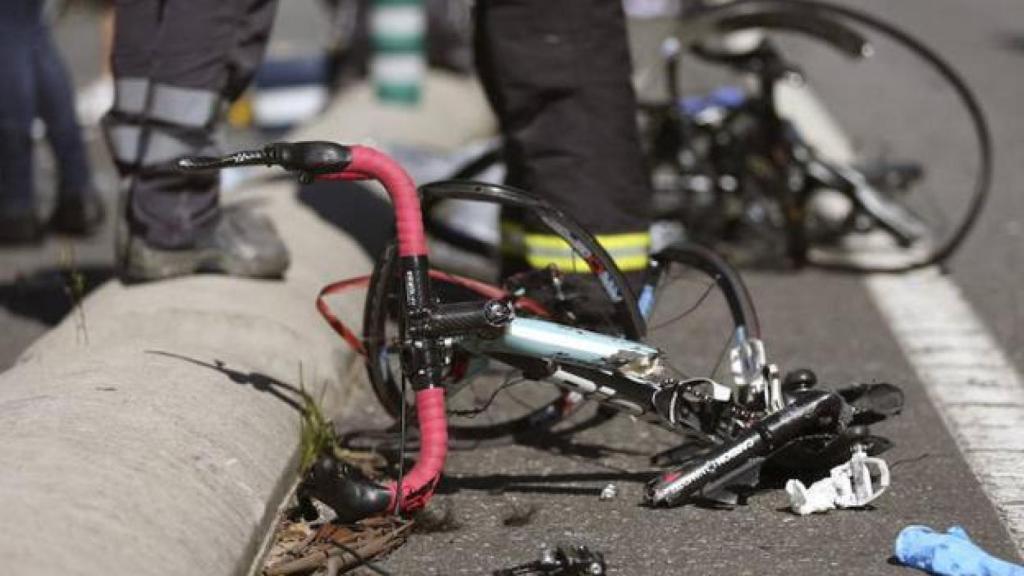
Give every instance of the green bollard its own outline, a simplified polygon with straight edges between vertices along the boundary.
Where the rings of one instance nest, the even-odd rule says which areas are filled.
[[[408,106],[418,105],[422,95],[422,86],[426,67],[424,51],[426,16],[422,0],[375,0],[371,15],[370,31],[373,45],[373,55],[371,63],[371,75],[378,100],[384,103]]]

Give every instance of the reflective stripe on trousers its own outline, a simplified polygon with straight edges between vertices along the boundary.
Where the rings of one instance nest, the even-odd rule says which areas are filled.
[[[122,169],[146,169],[169,164],[179,157],[190,154],[210,154],[215,151],[211,131],[222,106],[222,98],[214,91],[155,84],[144,78],[119,78],[116,82],[115,103],[105,123],[105,131],[112,156]]]
[[[589,271],[586,262],[558,235],[527,231],[519,224],[505,221],[501,223],[502,253],[508,256],[523,258],[530,268],[539,269],[554,265],[563,272],[584,273]],[[596,235],[598,242],[609,254],[622,272],[642,271],[647,268],[650,245],[650,235],[648,231]]]

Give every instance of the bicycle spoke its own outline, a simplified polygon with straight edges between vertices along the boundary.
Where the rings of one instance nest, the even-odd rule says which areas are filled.
[[[705,286],[704,292],[700,296],[695,303],[676,316],[650,328],[651,331],[659,330],[688,316],[697,310],[711,294],[716,285],[715,283],[710,283]]]

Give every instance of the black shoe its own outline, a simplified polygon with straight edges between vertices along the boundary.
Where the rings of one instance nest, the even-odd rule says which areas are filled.
[[[32,215],[24,216],[12,216],[0,215],[0,245],[24,245],[37,244],[41,242],[44,236],[44,228],[37,218]]]
[[[153,246],[138,236],[129,238],[125,247],[117,252],[122,259],[120,266],[123,279],[130,281],[145,281],[162,279],[202,272],[214,272],[236,276],[262,278],[277,278],[283,275],[289,264],[288,251],[269,220],[242,207],[225,208],[215,225],[204,230],[189,249],[166,249]]]
[[[106,210],[102,201],[96,193],[87,193],[79,196],[60,198],[54,212],[49,221],[49,227],[56,232],[76,236],[89,236],[99,230],[106,218]]]

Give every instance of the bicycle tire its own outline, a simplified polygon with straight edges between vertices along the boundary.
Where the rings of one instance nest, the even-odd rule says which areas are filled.
[[[752,341],[761,339],[761,326],[750,292],[736,269],[714,251],[692,242],[672,244],[651,256],[652,267],[644,290],[650,290],[655,303],[647,316],[649,327],[646,342],[664,351],[667,364],[680,378],[710,378],[719,382],[723,379],[722,369],[726,358],[734,352],[746,354],[751,351],[743,346]],[[665,280],[671,277],[676,268],[681,269],[681,277],[689,276],[688,282],[696,282],[703,287],[690,290],[676,288]],[[682,322],[689,314],[703,314],[705,319],[695,318],[683,331],[675,323]],[[708,293],[716,288],[721,302],[716,306],[708,301]],[[669,320],[665,322],[659,309],[668,309]],[[739,385],[734,372],[732,385]],[[696,364],[704,364],[695,370],[689,370]],[[680,362],[687,362],[687,368],[682,368]]]
[[[751,337],[761,338],[761,328],[759,319],[749,291],[739,272],[717,253],[701,245],[690,243],[675,243],[652,255],[652,260],[690,266],[699,270],[717,283],[728,305],[734,324],[738,326],[745,326]]]
[[[475,237],[456,226],[450,225],[442,219],[434,216],[433,209],[441,199],[436,197],[423,198],[424,204],[423,212],[425,228],[429,236],[440,240],[465,252],[492,259],[497,253],[499,247],[493,243]],[[461,180],[476,181],[489,170],[503,161],[500,146],[495,144],[459,165],[452,173],[450,180]]]

